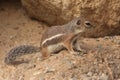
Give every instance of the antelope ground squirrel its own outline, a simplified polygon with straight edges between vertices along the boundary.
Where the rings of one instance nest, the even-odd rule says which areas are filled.
[[[92,24],[88,21],[82,18],[78,17],[79,18],[76,18],[64,25],[60,26],[61,25],[57,26],[54,26],[47,29],[46,30],[42,35],[41,41],[40,43],[40,47],[36,47],[29,45],[22,45],[14,48],[10,50],[6,57],[5,56],[5,61],[3,61],[7,64],[10,64],[15,61],[16,57],[21,56],[27,54],[29,54],[35,52],[39,52],[39,50],[42,54],[42,58],[46,58],[50,56],[51,53],[55,53],[60,51],[65,48],[66,49],[71,53],[72,52],[74,52],[73,47],[73,42],[80,36],[80,32],[81,33],[92,27]]]

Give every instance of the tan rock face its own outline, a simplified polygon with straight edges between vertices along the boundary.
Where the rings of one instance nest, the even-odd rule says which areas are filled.
[[[92,19],[92,21],[94,21],[97,25],[97,27],[94,33],[90,34],[90,35],[95,37],[99,36],[112,35],[116,34],[120,34],[120,0],[84,0],[86,1],[82,2],[81,7],[81,14],[86,17],[90,19]]]
[[[22,0],[22,3],[25,8],[30,16],[39,20],[44,21],[51,25],[62,24],[66,23],[67,22],[73,18],[77,13],[78,15],[76,16],[79,16],[79,10],[78,6],[79,7],[76,2],[75,0]]]
[[[63,24],[69,21],[75,17],[78,16],[82,16],[89,20],[95,25],[96,25],[96,29],[94,31],[92,30],[85,33],[83,34],[86,36],[95,37],[109,35],[120,34],[120,0],[22,0],[22,3],[24,7],[30,16],[31,17],[35,18],[41,21],[43,21],[51,25]]]

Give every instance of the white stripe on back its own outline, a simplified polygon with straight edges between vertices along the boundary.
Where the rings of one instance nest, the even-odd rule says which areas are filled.
[[[42,43],[42,45],[43,45],[48,41],[53,39],[57,37],[59,37],[65,34],[58,34],[56,35],[55,35],[49,38],[45,39]]]

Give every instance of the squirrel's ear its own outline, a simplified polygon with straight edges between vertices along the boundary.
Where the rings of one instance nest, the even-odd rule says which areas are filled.
[[[75,24],[80,25],[81,24],[81,20],[77,20],[77,23]]]

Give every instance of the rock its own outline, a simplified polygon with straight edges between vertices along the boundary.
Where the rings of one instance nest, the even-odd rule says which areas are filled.
[[[88,72],[87,75],[89,77],[90,77],[94,74],[92,72]]]
[[[66,22],[72,18],[74,17],[70,16],[72,17],[68,16],[72,14],[71,10],[67,10],[68,7],[70,7],[70,3],[69,2],[71,1],[66,0],[68,1],[59,1],[55,0],[57,1],[53,0],[54,1],[50,0],[51,1],[44,0],[46,1],[38,0],[33,0],[35,1],[29,0],[31,1],[27,0],[25,1],[23,0],[22,1],[22,3],[25,8],[30,16],[34,18],[36,18],[42,21],[44,21],[51,25],[62,24],[66,23]],[[35,11],[33,10],[38,9]],[[66,16],[66,17],[64,16],[65,14]]]
[[[64,24],[72,19],[77,16],[82,16],[93,22],[96,27],[95,31],[89,31],[85,33],[84,32],[84,36],[91,37],[98,37],[107,35],[111,35],[120,34],[120,4],[120,0],[111,0],[113,1],[107,0],[21,0],[23,6],[29,15],[31,17],[47,23],[50,25]]]
[[[110,0],[100,0],[102,1],[96,0],[85,0],[81,5],[82,9],[81,7],[81,12],[82,16],[84,16],[88,18],[88,19],[92,19],[92,21],[96,23],[97,27],[96,25],[96,30],[92,33],[91,31],[84,34],[87,36],[88,34],[88,36],[97,37],[109,35],[113,35],[120,34],[120,13],[119,9],[120,11],[120,7],[119,3],[120,5],[120,0],[108,1]]]
[[[75,77],[73,77],[68,80],[79,80]]]
[[[47,66],[44,72],[45,73],[55,72],[55,69],[48,66]]]
[[[16,38],[16,35],[12,35],[9,37],[11,41],[13,39]]]
[[[100,80],[109,80],[107,75],[103,73],[102,74],[100,77]]]

